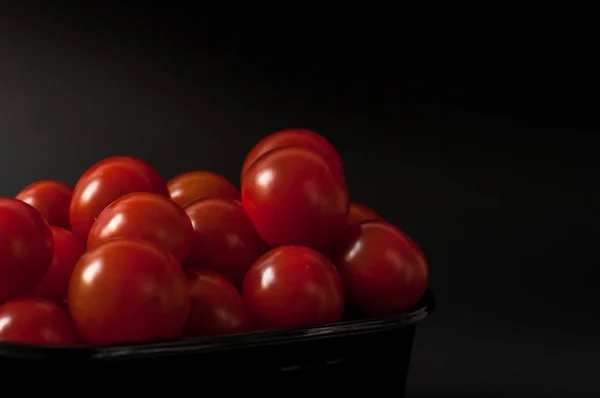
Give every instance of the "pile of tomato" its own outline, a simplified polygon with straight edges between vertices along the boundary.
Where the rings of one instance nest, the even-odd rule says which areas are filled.
[[[241,191],[227,179],[209,171],[190,171],[166,182],[152,166],[136,158],[121,156],[104,159],[86,171],[73,188],[63,182],[44,180],[28,186],[14,198],[0,197],[0,340],[41,345],[111,345],[296,328],[341,322],[348,307],[366,317],[390,316],[410,310],[426,291],[430,276],[424,253],[408,236],[368,207],[350,201],[342,159],[336,149],[322,136],[308,130],[290,129],[266,136],[248,154],[241,171]]]

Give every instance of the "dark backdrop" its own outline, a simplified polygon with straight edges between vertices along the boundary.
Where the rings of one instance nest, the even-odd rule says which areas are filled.
[[[217,21],[188,15],[186,10],[163,10],[157,13],[99,9],[82,13],[20,8],[0,13],[0,194],[12,196],[34,180],[53,178],[73,184],[86,168],[102,158],[120,154],[140,157],[156,166],[167,179],[194,168],[219,172],[237,183],[244,154],[264,135],[285,127],[306,127],[322,133],[338,147],[346,163],[352,198],[369,205],[410,234],[427,251],[438,308],[434,316],[419,326],[408,386],[411,396],[583,396],[600,392],[592,373],[600,356],[594,277],[593,233],[597,233],[597,166],[594,132],[599,128],[595,73],[599,64],[592,48],[581,41],[542,37],[518,40],[491,33],[401,33],[388,24],[300,23],[277,19]]]

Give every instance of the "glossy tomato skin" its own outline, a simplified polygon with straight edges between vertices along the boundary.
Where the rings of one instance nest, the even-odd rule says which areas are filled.
[[[53,240],[50,227],[39,212],[34,208],[23,201],[11,198],[0,198],[0,304],[10,299],[29,294],[43,278],[51,263],[53,254]]]
[[[415,305],[425,292],[429,282],[429,273],[427,261],[421,249],[402,231],[389,223],[381,221],[365,221],[347,230],[340,239],[335,254],[335,263],[344,282],[348,302],[368,316],[386,316],[399,314]]]
[[[60,181],[46,180],[33,183],[22,190],[15,198],[21,200],[37,209],[51,226],[56,226],[70,230],[69,210],[73,189],[71,186]]]
[[[184,337],[195,337],[243,333],[251,330],[250,318],[240,295],[234,286],[223,276],[211,270],[189,270],[188,275],[190,286],[191,306],[186,326],[184,332]]]
[[[269,152],[257,160],[245,175],[242,186],[242,199],[244,207],[259,234],[267,244],[273,247],[288,245],[300,245],[318,249],[329,246],[344,228],[349,208],[349,197],[345,180],[339,169],[312,150],[299,147],[286,147]]]
[[[352,202],[350,205],[349,211],[346,223],[344,229],[344,231],[364,221],[371,220],[383,220],[382,217],[373,210],[363,205],[358,203]],[[337,242],[335,240],[331,245],[325,248],[320,250],[326,256],[335,264],[336,261],[335,256],[335,250]]]
[[[347,229],[356,225],[363,221],[374,220],[384,220],[381,216],[372,209],[364,205],[354,202],[353,201],[350,205],[349,211],[345,227]]]
[[[193,233],[192,223],[184,210],[173,201],[161,195],[141,192],[124,195],[112,203],[98,216],[89,233],[87,243],[87,248],[92,249],[109,240],[118,238],[127,239],[142,240],[154,244],[171,253],[180,264],[187,259],[192,247]]]
[[[184,272],[172,255],[146,242],[116,239],[105,243],[84,254],[76,266],[70,281],[68,296],[69,311],[80,335],[86,342],[96,345],[120,344],[174,339],[179,337],[187,319],[190,301],[188,283]]]
[[[86,171],[78,181],[74,189],[70,207],[70,221],[73,232],[82,239],[86,239],[88,233],[94,221],[107,206],[118,198],[130,193],[139,192],[150,192],[168,197],[169,194],[165,180],[159,175],[157,171],[148,164],[136,158],[123,156],[115,156],[100,161]]]
[[[181,174],[175,177],[168,182],[168,187],[171,199],[182,207],[186,206],[197,200],[212,198],[226,198],[240,200],[241,196],[239,190],[230,182],[224,177],[212,172],[204,171],[194,171]]]
[[[283,130],[272,134],[264,138],[255,145],[248,154],[243,165],[241,175],[242,181],[244,175],[256,160],[264,154],[275,149],[286,147],[303,147],[315,151],[331,162],[343,172],[343,163],[341,157],[333,145],[322,136],[310,130],[297,128]]]
[[[196,201],[185,208],[194,228],[194,240],[189,258],[185,265],[189,269],[211,269],[223,275],[239,289],[246,273],[255,260],[263,254],[268,248],[258,234],[240,202],[232,199],[213,198]]]
[[[22,298],[9,301],[0,307],[0,340],[37,345],[74,345],[78,343],[77,333],[72,322],[64,311],[57,304],[42,298]]]
[[[309,248],[297,246],[284,246],[270,250],[256,261],[247,274],[243,284],[242,296],[255,327],[262,330],[275,330],[296,328],[337,322],[341,319],[344,308],[344,290],[341,279],[335,268],[325,256]]]
[[[70,277],[79,259],[83,254],[85,250],[84,244],[70,231],[63,228],[51,226],[54,250],[51,264],[44,276],[42,280],[32,292],[30,296],[45,298],[58,304],[62,305],[66,299]]]

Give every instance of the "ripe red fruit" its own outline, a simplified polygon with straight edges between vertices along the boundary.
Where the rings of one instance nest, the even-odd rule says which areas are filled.
[[[384,220],[381,216],[372,209],[368,207],[358,203],[353,202],[350,205],[348,216],[346,223],[345,230],[363,221],[372,220]]]
[[[240,202],[232,199],[213,198],[196,201],[184,209],[193,223],[194,239],[191,252],[185,264],[186,268],[202,268],[211,269],[223,275],[237,287],[241,287],[245,274],[255,260],[267,250],[267,246],[259,236]]]
[[[177,261],[181,263],[186,260],[192,247],[193,235],[192,223],[184,210],[169,198],[151,193],[139,192],[123,196],[112,203],[98,216],[89,233],[87,243],[88,251],[109,240],[118,238],[127,239],[142,240],[156,245],[172,254]]]
[[[74,236],[71,231],[58,227],[51,227],[54,246],[53,258],[50,266],[42,280],[32,292],[30,296],[45,298],[58,304],[62,305],[66,299],[70,277],[79,259],[83,254],[85,250],[83,243]]]
[[[349,212],[344,229],[344,231],[358,224],[363,221],[372,220],[383,220],[382,217],[373,210],[363,205],[354,202],[350,204]],[[334,255],[335,251],[336,242],[334,241],[331,245],[327,247],[319,250],[326,256],[335,264],[336,260]]]
[[[23,298],[10,301],[0,307],[0,340],[22,343],[42,345],[74,345],[78,343],[77,335],[74,326],[68,316],[56,303],[40,298]]]
[[[70,221],[73,232],[80,238],[85,240],[92,225],[101,212],[111,203],[117,199],[127,194],[137,192],[146,192],[155,193],[168,198],[169,194],[166,183],[156,170],[146,163],[138,159],[124,156],[117,156],[105,159],[97,163],[85,172],[78,181],[73,192],[70,208]]]
[[[226,198],[240,200],[241,196],[239,190],[230,182],[225,178],[217,174],[206,171],[194,171],[181,174],[175,177],[168,182],[168,187],[171,199],[176,203],[182,207],[186,206],[197,200],[212,198]]]
[[[256,328],[268,330],[286,329],[337,322],[341,320],[344,308],[344,290],[341,279],[335,268],[325,256],[311,249],[298,246],[285,246],[271,250],[258,259],[250,269],[244,279],[242,296]]]
[[[371,316],[386,316],[399,314],[415,305],[425,292],[429,281],[428,264],[422,251],[406,234],[396,227],[383,221],[365,221],[347,230],[339,240],[335,254],[335,263],[344,282],[348,302],[365,314]]]
[[[188,272],[190,285],[191,305],[187,322],[184,332],[184,336],[191,337],[231,334],[247,332],[251,330],[250,319],[240,295],[234,286],[223,276],[213,271],[207,270],[192,270]]]
[[[242,180],[244,175],[256,160],[264,154],[272,150],[285,147],[302,147],[313,150],[327,159],[343,172],[343,163],[339,154],[333,145],[322,136],[310,130],[297,128],[283,130],[272,134],[264,138],[255,145],[248,154],[243,165],[241,175]]]
[[[317,249],[327,248],[344,228],[349,210],[349,201],[348,190],[342,172],[334,165],[314,151],[299,147],[287,147],[271,151],[260,157],[246,173],[242,185],[242,199],[244,207],[259,234],[267,244],[273,247],[288,245],[301,245]]]
[[[69,311],[81,337],[89,343],[97,345],[119,344],[174,339],[179,337],[186,322],[190,303],[188,281],[181,267],[172,255],[146,242],[116,239],[107,242],[84,254],[76,266],[70,281],[68,296]]]
[[[0,303],[21,296],[29,294],[40,282],[49,268],[53,255],[53,240],[51,231],[49,226],[40,213],[30,205],[20,200],[9,198],[0,198]]]
[[[51,226],[56,226],[70,230],[69,209],[73,188],[63,182],[48,180],[44,180],[33,183],[22,190],[15,198],[21,200],[37,209]]]

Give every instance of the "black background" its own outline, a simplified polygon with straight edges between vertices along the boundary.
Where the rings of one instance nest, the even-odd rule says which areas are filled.
[[[286,127],[306,127],[322,133],[338,147],[345,161],[352,198],[369,205],[410,234],[427,251],[438,308],[435,315],[419,326],[408,384],[409,396],[487,397],[506,396],[597,396],[598,332],[594,247],[598,233],[597,145],[594,132],[600,128],[598,116],[597,49],[580,38],[535,37],[519,39],[498,33],[400,32],[393,23],[302,22],[262,15],[262,19],[219,19],[182,9],[111,9],[107,7],[70,11],[49,7],[42,9],[11,8],[0,13],[0,195],[12,196],[35,179],[59,179],[72,184],[92,163],[112,155],[133,155],[152,163],[167,179],[190,169],[215,170],[237,183],[244,156],[255,142],[267,134]]]

